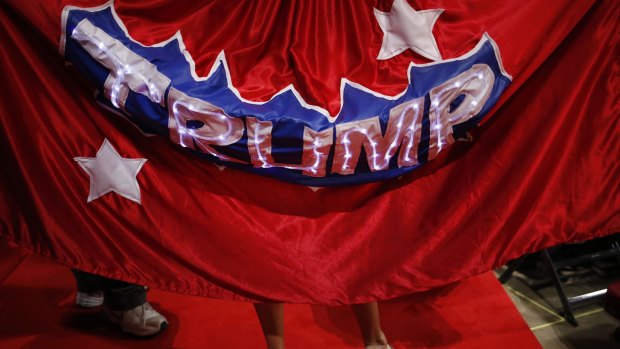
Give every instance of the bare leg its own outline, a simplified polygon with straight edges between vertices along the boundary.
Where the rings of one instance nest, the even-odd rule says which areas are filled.
[[[388,348],[388,343],[385,335],[382,331],[380,324],[378,302],[370,302],[372,303],[357,304],[351,306],[361,331],[366,348],[378,349],[381,348]]]
[[[261,325],[268,349],[284,349],[284,307],[283,303],[255,303],[254,307]]]

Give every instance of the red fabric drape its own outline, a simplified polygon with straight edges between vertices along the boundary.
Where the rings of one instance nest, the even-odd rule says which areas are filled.
[[[92,89],[72,68],[65,68],[57,52],[61,10],[65,5],[94,6],[98,1],[41,1],[10,1],[2,6],[2,64],[1,133],[2,175],[0,234],[68,266],[173,291],[223,298],[338,304],[385,299],[437,286],[486,271],[522,254],[562,242],[585,240],[620,230],[620,207],[618,38],[620,6],[614,1],[534,1],[527,4],[486,2],[468,4],[434,1],[411,2],[417,9],[446,8],[434,31],[444,58],[464,54],[488,31],[500,48],[505,69],[516,78],[488,122],[476,131],[474,143],[461,143],[421,169],[398,180],[353,187],[315,190],[230,169],[222,170],[187,153],[159,137],[144,137],[135,127],[93,103]],[[339,78],[345,77],[391,95],[403,89],[407,64],[422,59],[409,52],[383,63],[375,60],[382,36],[368,8],[389,9],[391,2],[275,2],[260,5],[224,1],[206,6],[160,0],[114,4],[133,37],[148,44],[166,39],[179,29],[201,75],[206,75],[217,52],[226,49],[233,81],[245,97],[262,101],[292,82],[307,100],[331,111],[339,109]],[[112,193],[87,204],[89,178],[72,158],[80,156],[93,157],[106,137],[123,157],[149,159],[137,177],[141,188],[142,206]]]

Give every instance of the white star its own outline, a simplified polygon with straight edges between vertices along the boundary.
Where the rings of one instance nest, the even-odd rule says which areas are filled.
[[[141,203],[139,186],[136,178],[138,173],[147,159],[139,158],[122,158],[106,138],[98,151],[95,158],[83,157],[75,157],[74,159],[90,177],[90,193],[87,202],[90,202],[112,191],[130,200]]]
[[[381,12],[375,8],[374,11],[375,16],[384,34],[381,49],[377,58],[379,60],[386,60],[399,54],[407,49],[411,49],[421,55],[432,60],[441,60],[442,58],[432,33],[432,29],[438,17],[443,11],[443,9],[437,9],[420,11],[416,11],[404,0],[395,0],[389,13]]]

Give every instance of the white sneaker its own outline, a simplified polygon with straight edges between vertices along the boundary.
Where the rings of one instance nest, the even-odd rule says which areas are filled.
[[[79,306],[85,308],[90,308],[97,307],[102,305],[104,301],[104,297],[103,292],[99,290],[100,291],[88,292],[77,292],[76,297],[75,303]]]
[[[164,330],[168,325],[167,319],[162,315],[152,308],[152,306],[147,302],[142,305],[132,309],[124,311],[113,311],[104,306],[103,309],[103,313],[106,318],[113,323],[119,324],[122,330],[140,337],[152,336]]]

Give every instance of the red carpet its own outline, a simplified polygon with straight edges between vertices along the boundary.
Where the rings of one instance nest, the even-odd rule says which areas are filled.
[[[0,239],[0,348],[89,348],[184,348],[264,348],[259,325],[250,304],[229,302],[175,294],[156,290],[149,291],[149,301],[167,317],[171,324],[167,331],[150,340],[141,340],[126,336],[103,320],[97,310],[83,310],[74,306],[74,283],[70,271],[37,255],[13,248],[8,248]],[[444,288],[380,304],[383,328],[395,349],[414,348],[541,348],[536,339],[500,285],[490,272]],[[349,307],[329,307],[305,305],[286,305],[287,349],[302,348],[363,348],[355,322]]]

